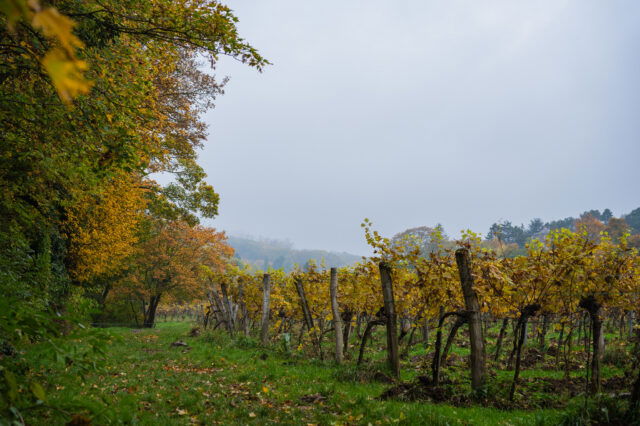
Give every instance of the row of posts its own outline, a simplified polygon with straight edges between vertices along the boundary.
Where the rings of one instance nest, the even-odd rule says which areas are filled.
[[[479,389],[484,385],[485,375],[485,351],[482,333],[480,310],[477,294],[474,289],[474,281],[471,272],[470,257],[468,249],[462,248],[455,252],[466,309],[465,315],[469,324],[471,354],[470,358],[472,382],[472,389]],[[387,344],[387,355],[389,366],[393,375],[398,378],[400,374],[400,369],[397,324],[391,266],[386,262],[380,262],[379,266],[386,324]],[[344,358],[343,351],[344,345],[343,322],[340,314],[338,302],[338,289],[337,268],[330,268],[330,292],[333,323],[335,331],[335,359],[337,363],[342,363]],[[271,283],[270,274],[264,274],[262,283],[263,287],[262,319],[261,326],[261,341],[265,346],[269,341],[269,326]],[[305,323],[308,329],[313,329],[313,319],[307,305],[303,287],[301,282],[297,281],[296,285],[301,301]]]

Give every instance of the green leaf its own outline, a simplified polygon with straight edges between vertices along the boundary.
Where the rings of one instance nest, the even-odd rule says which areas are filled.
[[[44,389],[39,383],[35,382],[31,382],[30,389],[33,394],[37,399],[42,401],[46,401],[46,394]]]
[[[18,396],[18,387],[16,379],[14,374],[10,370],[5,370],[4,373],[5,380],[7,384],[8,390],[7,394],[10,401],[16,400]]]

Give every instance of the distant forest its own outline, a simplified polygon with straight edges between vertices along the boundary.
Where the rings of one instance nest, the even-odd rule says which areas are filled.
[[[552,229],[567,228],[573,230],[586,230],[592,239],[597,239],[601,232],[605,230],[614,240],[626,233],[630,233],[629,245],[640,248],[640,207],[617,218],[609,208],[602,210],[588,210],[577,216],[546,222],[539,218],[532,219],[528,225],[516,225],[507,220],[493,223],[490,227],[485,238],[487,245],[500,250],[503,256],[510,257],[524,254],[524,245],[533,238],[543,240]],[[351,265],[362,259],[360,256],[344,252],[294,249],[292,243],[286,240],[258,239],[248,237],[228,236],[228,242],[235,250],[235,257],[258,269],[283,269],[288,273],[297,265],[304,268],[311,259],[318,264],[324,263],[328,267],[338,267]],[[442,240],[441,245],[445,247],[452,247],[456,244],[447,235],[440,224],[434,227],[422,226],[408,229],[395,235],[392,240],[400,242],[404,236],[411,235],[414,241],[419,241],[425,254],[434,250],[438,247],[433,237],[436,231]]]
[[[628,213],[615,217],[612,211],[607,208],[602,211],[598,210],[585,211],[577,217],[572,217],[546,222],[539,218],[532,219],[528,225],[516,225],[507,220],[493,223],[486,234],[484,243],[487,247],[497,250],[503,257],[512,257],[525,254],[525,244],[532,239],[544,240],[547,234],[554,229],[566,228],[575,231],[587,232],[590,239],[596,241],[600,239],[602,233],[606,232],[614,241],[618,241],[624,235],[629,235],[628,242],[629,246],[640,248],[640,207]],[[392,240],[402,245],[407,237],[419,245],[424,254],[437,250],[441,247],[450,248],[455,246],[455,241],[447,236],[441,224],[434,227],[422,226],[408,229],[395,235]]]
[[[283,269],[288,272],[294,269],[295,265],[304,268],[311,259],[318,264],[324,263],[328,267],[338,267],[351,265],[362,259],[362,257],[344,252],[333,252],[321,250],[304,250],[294,249],[292,243],[287,241],[267,239],[256,239],[232,236],[229,236],[228,243],[234,248],[236,257],[257,269],[265,270],[269,268],[278,269]]]
[[[594,236],[599,235],[603,230],[615,239],[626,233],[631,234],[632,245],[640,236],[640,207],[619,217],[615,217],[609,208],[602,211],[596,210],[585,211],[578,217],[569,217],[544,223],[540,218],[532,219],[528,225],[514,225],[509,221],[494,223],[490,228],[486,236],[487,240],[498,239],[506,243],[513,243],[522,248],[527,241],[533,238],[543,239],[552,229],[567,228],[574,231],[585,230]]]

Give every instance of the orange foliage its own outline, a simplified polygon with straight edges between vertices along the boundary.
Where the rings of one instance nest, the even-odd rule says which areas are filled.
[[[173,221],[158,224],[151,237],[147,239],[140,244],[138,256],[139,261],[134,268],[133,283],[137,289],[148,296],[159,297],[165,294],[170,294],[177,298],[186,298],[200,296],[204,293],[201,284],[200,276],[203,265],[214,271],[224,271],[227,261],[233,254],[233,250],[226,242],[226,235],[213,229],[198,225],[193,227],[181,221]]]
[[[595,242],[599,241],[600,235],[601,232],[605,231],[606,226],[599,220],[590,214],[587,214],[578,219],[575,222],[575,227],[578,232],[586,232],[589,240]]]

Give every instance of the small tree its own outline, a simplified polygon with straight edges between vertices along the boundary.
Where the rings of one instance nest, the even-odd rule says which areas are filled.
[[[197,225],[193,227],[182,221],[155,222],[147,236],[141,244],[130,274],[130,283],[144,299],[144,327],[154,327],[157,308],[163,296],[170,294],[177,298],[189,297],[203,293],[200,277],[202,264],[213,270],[222,270],[233,253],[233,249],[225,243],[226,235],[213,229]]]

